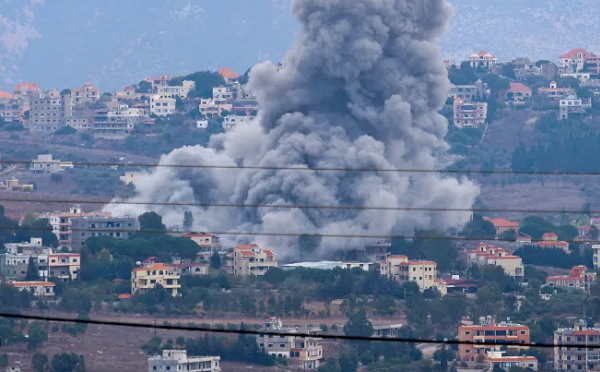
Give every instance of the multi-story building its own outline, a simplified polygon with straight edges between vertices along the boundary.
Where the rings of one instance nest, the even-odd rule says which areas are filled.
[[[108,212],[84,212],[79,204],[76,204],[69,208],[69,212],[61,212],[47,213],[40,215],[40,218],[44,218],[48,219],[49,223],[52,227],[52,231],[57,237],[61,245],[70,246],[72,245],[72,237],[73,233],[72,226],[72,220],[77,218],[90,217],[109,217],[112,215]]]
[[[257,339],[260,348],[270,355],[289,359],[291,364],[303,370],[315,370],[319,368],[321,359],[323,359],[323,350],[320,337],[306,337],[283,335],[277,335],[279,332],[292,333],[296,332],[306,334],[318,333],[319,329],[299,328],[284,328],[280,319],[272,317],[265,320],[262,330],[270,334],[260,334]]]
[[[9,284],[20,291],[26,290],[30,291],[37,297],[51,297],[55,295],[54,291],[55,283],[51,282],[35,281],[14,281]]]
[[[508,102],[514,105],[524,105],[529,102],[532,96],[532,90],[528,87],[521,83],[511,82],[509,88],[506,93],[506,98]]]
[[[552,81],[548,88],[538,88],[538,94],[545,96],[551,99],[555,99],[557,100],[566,97],[575,93],[574,89],[569,87],[559,88],[556,81]]]
[[[209,274],[209,266],[207,263],[185,262],[180,261],[182,260],[178,260],[172,263],[165,263],[164,265],[170,270],[174,273],[181,276],[205,276]]]
[[[231,131],[235,129],[237,125],[243,124],[247,124],[252,122],[257,118],[253,116],[246,116],[230,115],[225,117],[222,125],[224,130],[227,132]]]
[[[519,229],[520,225],[518,221],[511,221],[504,218],[500,218],[490,219],[484,216],[484,220],[488,221],[493,224],[495,229],[496,237],[499,237],[502,233],[510,231],[514,231],[517,236],[519,236]]]
[[[471,102],[479,99],[477,98],[483,99],[487,92],[488,91],[487,86],[480,78],[475,84],[471,85],[452,85],[450,90],[449,97],[454,98],[460,98],[466,102]]]
[[[22,111],[20,103],[16,100],[11,98],[0,98],[0,117],[6,122],[15,122],[22,121]]]
[[[223,67],[219,72],[219,73],[223,78],[227,84],[230,84],[236,82],[240,77],[240,75],[236,73],[228,67]]]
[[[437,263],[434,261],[410,261],[407,256],[399,255],[391,255],[386,257],[386,260],[380,263],[380,271],[381,275],[389,277],[402,284],[406,282],[412,282],[418,285],[421,291],[437,288],[436,282],[437,276]]]
[[[558,235],[554,233],[549,232],[542,235],[542,241],[537,242],[535,245],[541,248],[555,248],[564,250],[567,253],[569,253],[569,243],[566,241],[558,241]]]
[[[128,239],[134,233],[140,229],[139,222],[137,218],[127,216],[119,217],[91,216],[79,217],[71,218],[71,227],[73,232],[72,237],[72,245],[73,249],[78,250],[85,245],[86,240],[93,236],[106,236],[118,239]]]
[[[64,171],[68,169],[72,169],[74,166],[73,162],[69,162],[63,161],[57,159],[53,159],[52,154],[42,154],[38,155],[37,159],[32,160],[29,170],[31,173],[38,174],[50,174],[59,173]]]
[[[214,100],[216,104],[221,104],[229,102],[233,100],[233,94],[231,88],[227,86],[222,86],[222,85],[218,87],[213,87],[213,100]]]
[[[504,322],[496,323],[490,315],[486,318],[482,318],[479,325],[460,325],[458,331],[458,338],[459,342],[469,342],[459,344],[459,357],[461,361],[475,361],[478,355],[485,356],[487,352],[495,350],[495,346],[489,344],[489,343],[498,342],[505,344],[509,344],[508,349],[520,348],[527,349],[527,346],[518,346],[521,344],[529,344],[530,340],[530,336],[529,327],[524,325],[510,322]],[[487,345],[481,345],[471,344],[476,342],[488,343]]]
[[[191,239],[193,241],[199,246],[199,250],[196,256],[196,261],[200,263],[206,263],[210,262],[211,256],[216,252],[222,255],[226,254],[220,241],[220,237],[212,234],[200,233],[189,233],[182,235],[182,237]]]
[[[169,85],[163,86],[158,86],[156,90],[157,95],[158,95],[162,98],[169,98],[173,99],[177,97],[184,99],[188,97],[189,92],[195,89],[195,81],[184,80],[180,86],[173,86]]]
[[[559,66],[561,70],[567,73],[575,73],[585,71],[589,71],[598,74],[600,71],[597,70],[598,64],[597,66],[598,57],[592,53],[585,50],[581,48],[576,48],[559,56]]]
[[[78,278],[81,264],[80,254],[76,253],[57,253],[48,255],[48,272],[49,277],[53,277],[65,280],[74,280]]]
[[[498,61],[498,59],[492,54],[485,51],[480,51],[480,52],[472,54],[469,59],[469,63],[472,68],[477,69],[482,69],[490,71],[494,69]]]
[[[514,367],[536,371],[538,370],[538,359],[532,356],[520,355],[518,356],[514,355],[512,356],[504,355],[504,351],[495,350],[487,353],[484,361],[487,365],[489,371],[493,371],[499,369],[505,370],[507,371]]]
[[[137,186],[140,174],[142,174],[140,172],[130,171],[124,173],[124,175],[120,177],[120,180],[126,184],[126,185],[131,184],[135,186]]]
[[[593,256],[593,263],[594,269],[600,269],[600,244],[594,244],[593,246],[592,244]]]
[[[391,247],[391,239],[382,239],[373,243],[369,243],[365,245],[364,254],[364,260],[378,264],[383,261],[391,254],[389,251]]]
[[[122,139],[128,136],[138,124],[142,122],[146,116],[144,110],[137,108],[131,108],[125,104],[119,104],[112,107],[108,107],[95,111],[93,118],[93,124],[92,129],[94,137],[98,138],[115,139]]]
[[[38,270],[39,276],[44,280],[48,278],[48,255],[52,252],[51,248],[41,246],[43,241],[39,238],[31,238],[30,243],[5,243],[5,253],[0,254],[0,273],[7,279],[12,280],[25,278],[30,258],[32,258]]]
[[[583,116],[586,112],[586,110],[592,107],[591,99],[585,99],[579,98],[575,95],[571,95],[565,98],[559,100],[559,109],[558,118],[562,120],[567,120],[573,116],[579,117]]]
[[[162,116],[171,115],[175,113],[176,109],[176,99],[172,98],[163,97],[159,94],[151,96],[150,107],[150,115]]]
[[[553,288],[559,288],[583,290],[583,291],[588,292],[596,280],[597,275],[586,267],[587,266],[574,266],[570,271],[568,275],[550,276],[546,278],[546,285]]]
[[[255,275],[260,276],[265,274],[271,267],[277,267],[277,263],[275,255],[272,250],[264,249],[255,244],[251,244],[247,245],[237,245],[232,253],[233,261],[233,274],[245,276],[250,275]]]
[[[168,86],[171,79],[167,76],[165,75],[161,75],[161,77],[157,78],[147,78],[143,80],[149,83],[150,83],[152,88],[153,92],[156,92],[160,86],[161,87]]]
[[[468,251],[464,253],[466,262],[469,266],[474,264],[478,266],[492,265],[502,267],[507,275],[511,276],[520,281],[523,280],[524,274],[524,268],[521,257],[513,255],[501,248],[498,248],[490,244],[480,243],[477,250]]]
[[[233,108],[233,103],[218,103],[213,99],[200,99],[199,109],[200,113],[205,116],[220,116],[225,111],[232,112]]]
[[[557,347],[553,348],[554,352],[554,370],[562,372],[565,371],[577,370],[596,371],[600,370],[600,328],[588,327],[584,320],[580,320],[571,328],[560,328],[554,331],[554,344],[566,346]],[[590,349],[589,346],[595,346]]]
[[[153,356],[148,358],[148,372],[175,372],[179,371],[194,372],[220,372],[220,356],[199,356],[187,357],[187,350],[163,350],[162,355],[158,356]]]
[[[32,96],[40,91],[40,87],[33,83],[23,82],[25,83],[20,83],[14,88],[13,95],[14,98],[26,101]],[[28,107],[27,104],[24,106]]]
[[[143,267],[134,268],[131,276],[132,294],[140,293],[142,294],[159,285],[173,296],[177,296],[181,287],[179,281],[181,276],[177,274],[174,271],[163,264],[154,262],[155,263],[144,263]]]
[[[467,127],[472,127],[476,128],[485,125],[487,118],[487,102],[466,102],[462,99],[457,97],[454,101],[453,110],[453,121],[454,125],[460,128]]]
[[[100,89],[96,88],[95,89],[91,83],[85,83],[82,88],[77,88],[71,89],[71,99],[73,104],[79,104],[92,103],[96,101],[100,98]]]
[[[52,133],[64,126],[66,116],[70,117],[72,113],[71,98],[69,94],[62,95],[57,91],[45,91],[47,92],[36,93],[32,95],[30,99],[29,118],[27,125],[30,131],[38,133]]]

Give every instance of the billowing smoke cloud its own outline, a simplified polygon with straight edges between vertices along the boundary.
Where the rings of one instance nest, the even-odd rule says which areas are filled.
[[[436,169],[447,165],[445,136],[449,124],[438,112],[446,100],[449,88],[447,73],[437,46],[438,38],[444,30],[453,10],[444,0],[293,0],[292,10],[302,26],[294,46],[284,59],[285,68],[281,70],[271,63],[262,63],[252,69],[249,87],[259,101],[259,118],[254,124],[244,125],[229,133],[213,136],[208,147],[184,147],[162,157],[161,164],[234,165],[268,167]],[[188,169],[160,167],[140,181],[138,201],[204,203],[314,205],[332,206],[469,208],[478,194],[479,188],[468,180],[428,173],[315,171],[243,169]],[[414,228],[440,228],[459,227],[468,219],[469,213],[386,210],[346,210],[207,207],[193,208],[196,230],[313,234],[369,235],[411,234]],[[280,255],[293,253],[297,238],[258,237],[252,240],[277,250]],[[167,223],[181,224],[183,212],[190,207],[150,207],[165,217]],[[321,249],[359,247],[365,243],[361,239],[322,239]],[[143,212],[126,205],[110,206],[115,213]]]

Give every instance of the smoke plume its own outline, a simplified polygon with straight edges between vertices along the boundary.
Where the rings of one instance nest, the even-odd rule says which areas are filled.
[[[259,119],[230,132],[213,136],[207,148],[199,146],[180,148],[161,158],[161,164],[188,164],[266,167],[410,169],[438,169],[448,165],[447,144],[444,139],[449,123],[438,113],[447,98],[449,83],[437,43],[452,13],[452,8],[443,0],[293,0],[291,8],[301,27],[293,48],[283,59],[283,70],[268,61],[252,68],[248,89],[256,95],[259,106]],[[470,208],[480,190],[469,180],[429,173],[271,170],[265,169],[188,169],[160,167],[141,178],[136,201],[203,203],[314,205],[333,206]],[[149,206],[146,210],[152,209],[164,216],[168,224],[181,224],[185,209],[194,211],[195,230],[312,234],[370,235],[411,234],[415,227],[444,229],[463,226],[470,213],[387,210],[351,210],[207,207],[203,208]],[[276,250],[280,256],[293,255],[298,238],[256,237],[252,240]],[[321,249],[360,247],[365,243],[359,239],[328,238],[321,241]],[[129,213],[144,212],[127,205],[112,205],[113,213]]]

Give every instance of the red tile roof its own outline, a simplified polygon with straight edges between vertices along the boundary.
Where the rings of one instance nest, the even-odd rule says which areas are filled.
[[[249,250],[254,248],[258,248],[258,245],[254,244],[250,244],[246,245],[240,245],[236,246],[236,249],[243,250]]]
[[[497,219],[492,219],[490,222],[496,227],[519,227],[519,222],[513,222],[507,219],[503,218],[495,218]]]
[[[244,251],[246,250],[242,251],[241,250],[240,254],[245,257],[253,257],[254,255],[254,253],[250,251]]]
[[[576,48],[572,50],[561,55],[560,56],[559,58],[577,58],[577,54],[580,53],[581,53],[584,58],[592,53],[589,53],[589,52],[582,48]]]
[[[223,78],[228,79],[236,79],[240,77],[240,75],[236,73],[229,68],[227,67],[223,67],[219,72],[219,73]]]
[[[438,264],[434,261],[409,261],[402,264],[409,265],[436,265]]]
[[[119,300],[123,300],[130,299],[132,297],[131,294],[119,294],[118,297]]]
[[[9,93],[2,91],[0,91],[0,98],[13,98],[13,95]]]
[[[165,265],[161,263],[157,263],[151,266],[140,268],[135,268],[134,271],[139,271],[158,270],[165,270],[167,269]]]
[[[274,256],[274,254],[271,250],[265,249],[261,251],[263,251],[267,256]]]
[[[40,90],[39,86],[33,83],[29,83],[25,82],[24,83],[20,83],[16,86],[14,90],[15,92],[19,92],[23,90],[38,91]]]
[[[21,282],[11,282],[12,286],[17,287],[24,287],[37,286],[41,286],[54,287],[55,283],[50,282],[36,281],[23,281]]]
[[[554,233],[552,233],[548,232],[550,233],[545,233],[542,235],[542,239],[546,240],[547,239],[557,239],[558,237],[558,235]]]
[[[510,90],[509,88],[508,92],[523,92],[530,93],[532,92],[530,88],[521,83],[515,83],[511,82],[510,85]]]

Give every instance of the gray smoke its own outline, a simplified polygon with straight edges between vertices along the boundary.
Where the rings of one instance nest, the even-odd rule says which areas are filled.
[[[269,167],[437,169],[448,165],[451,160],[445,153],[448,147],[444,139],[449,124],[438,112],[445,102],[449,89],[447,74],[437,43],[452,13],[452,8],[443,0],[292,0],[292,11],[302,25],[294,46],[284,59],[284,67],[281,71],[272,63],[262,63],[253,68],[248,86],[259,102],[259,120],[228,133],[213,136],[207,149],[199,146],[180,148],[162,157],[161,164],[235,165]],[[160,167],[142,179],[136,201],[205,203],[313,205],[337,206],[470,208],[479,192],[478,187],[470,181],[431,173],[314,171],[225,169],[180,169]],[[444,229],[463,226],[470,213],[408,211],[247,208],[193,208],[197,230],[311,234],[372,235],[411,234],[415,227]],[[152,209],[163,215],[168,224],[181,224],[183,212],[190,207],[151,207],[141,210],[125,205],[112,205],[114,213],[137,213]],[[253,241],[275,249],[282,256],[293,254],[297,238],[277,238],[256,236]],[[322,239],[321,249],[360,247],[365,243],[362,239]]]

